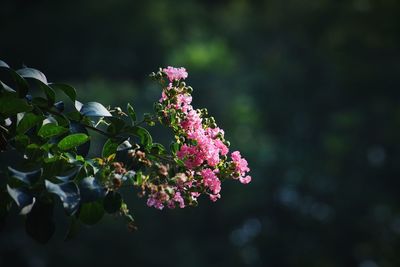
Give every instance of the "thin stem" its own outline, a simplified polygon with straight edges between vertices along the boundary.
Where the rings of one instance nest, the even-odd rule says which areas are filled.
[[[8,129],[4,127],[1,125],[0,126],[0,127],[4,132],[9,133]]]

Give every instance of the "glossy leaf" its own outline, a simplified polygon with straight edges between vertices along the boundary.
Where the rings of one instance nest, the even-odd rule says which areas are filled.
[[[73,87],[66,84],[58,83],[53,83],[49,85],[54,89],[63,91],[65,95],[66,95],[74,102],[76,99],[76,91]]]
[[[31,210],[35,202],[35,198],[29,192],[26,188],[13,188],[8,185],[7,186],[7,191],[10,196],[14,201],[16,203],[20,210],[20,215],[24,215],[28,214]]]
[[[106,192],[105,188],[93,177],[86,177],[80,182],[79,187],[81,195],[81,198],[83,202],[88,202],[95,201],[99,199],[104,197]]]
[[[83,104],[83,105],[79,110],[81,114],[90,117],[112,117],[112,114],[101,104],[97,102],[89,102],[85,104]]]
[[[44,125],[40,128],[40,129],[38,133],[39,136],[43,138],[48,138],[60,135],[65,133],[69,130],[67,128],[60,126],[54,123],[49,123]]]
[[[26,78],[30,78],[35,79],[47,85],[47,79],[45,75],[40,71],[32,68],[24,68],[16,71],[21,77]]]
[[[26,132],[37,124],[43,121],[43,117],[32,113],[26,113],[22,119],[19,123],[16,130],[17,134],[22,134],[26,133]]]
[[[132,106],[131,106],[128,102],[127,107],[128,114],[133,124],[136,120],[136,114]]]
[[[71,121],[69,126],[70,130],[70,132],[74,134],[77,133],[82,133],[88,135],[88,131],[87,130],[82,124],[72,121]],[[90,149],[90,138],[88,141],[81,145],[77,147],[77,153],[85,157],[88,153]]]
[[[72,134],[64,138],[58,143],[58,147],[62,150],[65,151],[70,150],[79,146],[89,141],[89,136],[85,135],[87,134],[80,133],[76,133],[78,134]]]
[[[110,139],[108,139],[103,146],[102,153],[102,157],[105,158],[106,158],[115,153],[116,153],[118,145],[119,144]]]
[[[80,200],[80,195],[78,186],[73,182],[68,182],[59,184],[55,184],[47,180],[46,179],[45,184],[46,188],[48,192],[55,194],[59,197],[63,204],[63,206],[66,212],[70,215],[74,214],[77,210],[79,206]]]
[[[69,170],[64,173],[63,173],[60,175],[56,175],[55,178],[60,181],[65,182],[72,181],[75,177],[79,171],[82,166],[80,166],[78,165]]]
[[[0,67],[5,68],[10,68],[8,64],[5,62],[1,60],[0,61]]]
[[[132,127],[127,127],[126,126],[125,131],[131,134],[140,138],[140,143],[147,147],[152,145],[152,138],[150,134],[145,128],[139,126],[136,126]]]
[[[41,176],[43,172],[42,168],[32,171],[19,171],[11,167],[8,167],[9,175],[11,177],[21,181],[29,185],[32,185],[38,181]]]

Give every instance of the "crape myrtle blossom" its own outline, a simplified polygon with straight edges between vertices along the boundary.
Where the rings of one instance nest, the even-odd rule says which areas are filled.
[[[224,131],[217,126],[213,117],[208,117],[207,110],[194,109],[192,105],[191,87],[187,87],[183,81],[188,75],[185,68],[175,68],[170,66],[158,72],[159,81],[163,88],[157,111],[160,121],[173,130],[178,148],[175,155],[175,160],[182,162],[179,172],[165,184],[159,185],[159,189],[148,194],[147,205],[159,209],[191,206],[197,204],[197,198],[203,194],[208,195],[211,200],[215,201],[220,198],[221,180],[232,179],[238,180],[244,184],[248,184],[252,178],[247,174],[250,170],[247,162],[241,155],[239,151],[235,151],[228,156],[229,150],[229,142],[225,140]],[[168,79],[166,84],[164,78]]]

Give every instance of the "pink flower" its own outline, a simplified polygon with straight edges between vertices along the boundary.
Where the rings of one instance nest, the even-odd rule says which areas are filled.
[[[170,82],[174,81],[175,80],[186,79],[188,75],[185,68],[181,67],[182,68],[176,68],[169,66],[168,67],[163,69],[163,71],[167,76]]]
[[[188,146],[185,143],[177,153],[178,158],[185,161],[185,166],[189,169],[193,169],[199,166],[204,162],[205,158],[205,156],[203,152],[196,146]]]
[[[192,96],[187,94],[180,94],[178,95],[177,96],[177,102],[175,106],[176,109],[180,109],[181,110],[185,113],[189,112],[187,111],[193,108],[192,107],[190,104],[192,101]]]
[[[201,170],[201,175],[203,178],[203,182],[205,186],[209,188],[214,195],[219,194],[219,193],[221,189],[221,182],[212,170],[208,168]]]
[[[251,170],[248,167],[248,161],[247,163],[246,159],[242,158],[240,152],[238,151],[234,151],[231,155],[231,157],[236,166],[236,171],[242,175]]]
[[[219,139],[215,139],[214,142],[215,146],[220,150],[221,155],[223,155],[223,156],[227,154],[228,154],[229,150],[225,144]]]
[[[173,198],[174,201],[179,203],[179,207],[182,208],[186,207],[185,206],[184,199],[182,197],[180,192],[176,192]]]
[[[246,184],[250,183],[252,179],[251,176],[248,175],[244,177],[240,177],[239,180],[242,184]]]
[[[221,195],[219,194],[215,194],[217,195],[210,194],[209,196],[211,201],[216,202],[220,197],[221,199]]]

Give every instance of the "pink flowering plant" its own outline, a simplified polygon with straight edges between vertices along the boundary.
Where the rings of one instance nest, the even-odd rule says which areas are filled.
[[[43,73],[31,68],[24,68],[16,71],[0,60],[0,111],[0,148],[2,154],[17,158],[18,164],[1,164],[0,180],[0,226],[4,224],[10,209],[14,205],[25,218],[27,232],[38,241],[45,242],[49,240],[55,228],[52,216],[55,201],[61,201],[67,214],[72,220],[66,239],[70,238],[77,232],[80,224],[92,225],[99,221],[105,213],[120,215],[126,219],[130,230],[135,230],[137,226],[121,193],[121,188],[128,187],[136,188],[139,196],[145,198],[147,206],[161,210],[196,206],[200,197],[203,195],[216,202],[221,196],[221,185],[224,180],[236,180],[245,185],[251,181],[248,164],[238,151],[229,152],[230,143],[225,138],[224,130],[218,127],[214,118],[208,115],[207,109],[196,109],[192,104],[192,88],[185,83],[188,74],[185,68],[166,67],[149,76],[161,86],[161,97],[154,105],[154,113],[145,115],[139,122],[132,106],[128,104],[126,110],[119,108],[107,108],[96,102],[81,103],[77,101],[75,88],[65,84],[49,83]],[[151,127],[158,123],[170,129],[175,137],[167,150],[163,145],[154,142],[150,133],[144,126]],[[97,132],[107,137],[101,156],[91,158],[87,156],[90,146],[91,132]],[[66,109],[67,103],[55,100],[55,91],[61,91],[70,99],[70,109]],[[46,97],[34,97],[29,94],[31,87],[40,88]]]

